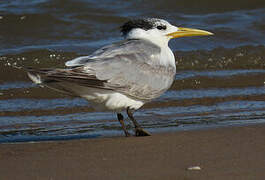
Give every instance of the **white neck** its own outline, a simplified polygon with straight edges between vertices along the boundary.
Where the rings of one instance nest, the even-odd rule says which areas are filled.
[[[157,63],[161,65],[167,66],[169,65],[175,68],[175,58],[173,53],[169,47],[168,48],[168,43],[170,39],[170,38],[160,33],[155,30],[151,31],[153,30],[146,31],[142,29],[138,28],[140,29],[135,29],[128,33],[129,34],[125,37],[128,39],[141,39],[145,40],[150,41],[161,48],[160,59]]]

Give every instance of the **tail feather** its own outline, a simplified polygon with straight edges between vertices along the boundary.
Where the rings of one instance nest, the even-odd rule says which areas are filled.
[[[33,73],[28,71],[27,74],[28,76],[34,83],[39,85],[43,83],[43,81],[40,75],[36,73]]]
[[[24,67],[20,66],[12,65],[12,67],[17,69],[22,70],[26,72],[27,72],[28,77],[35,83],[38,84],[42,84],[42,80],[41,76],[37,73],[35,72],[34,74],[34,69],[29,67]]]
[[[50,78],[48,74],[54,70],[52,69],[40,69],[28,68],[30,67],[24,68],[25,67],[21,68],[19,68],[26,71],[29,78],[36,84],[41,86],[42,87],[47,87],[55,91],[68,95],[72,96],[76,96],[76,94],[72,91],[68,89],[63,86],[62,87],[62,83],[58,83],[60,82],[54,79]]]
[[[46,73],[52,69],[35,69],[30,67],[26,67],[16,66],[13,65],[14,68],[19,69],[25,71],[30,79],[36,84],[40,85],[44,83],[53,82],[56,80],[53,80],[45,76],[45,72]]]
[[[82,87],[91,88],[95,88],[107,90],[112,90],[111,88],[104,85],[107,81],[108,80],[101,80],[97,78],[94,74],[89,74],[85,72],[82,72],[82,69],[78,68],[60,69],[51,69],[47,68],[47,69],[42,68],[40,69],[20,67],[16,67],[16,68],[21,69],[27,72],[28,77],[35,83],[41,86],[45,86],[54,90],[70,95],[80,95],[80,90],[78,89]]]

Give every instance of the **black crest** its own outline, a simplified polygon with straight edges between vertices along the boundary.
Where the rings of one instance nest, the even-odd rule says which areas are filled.
[[[127,22],[123,25],[120,27],[121,31],[122,34],[125,35],[133,29],[136,28],[140,28],[146,30],[148,30],[154,28],[155,24],[155,22],[150,19],[134,19],[136,20],[131,20]]]

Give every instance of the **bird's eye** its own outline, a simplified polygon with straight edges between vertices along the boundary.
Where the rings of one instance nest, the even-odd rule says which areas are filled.
[[[166,30],[166,26],[159,25],[158,27],[157,25],[157,29],[160,30]]]

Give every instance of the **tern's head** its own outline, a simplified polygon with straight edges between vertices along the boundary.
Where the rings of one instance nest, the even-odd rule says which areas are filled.
[[[159,45],[163,45],[165,44],[167,45],[169,40],[175,38],[183,37],[188,36],[197,36],[212,35],[214,34],[206,31],[196,29],[177,27],[172,25],[168,22],[162,19],[152,18],[145,18],[143,19],[139,19],[131,20],[127,22],[123,25],[121,27],[121,32],[124,37],[127,38],[147,39]]]

